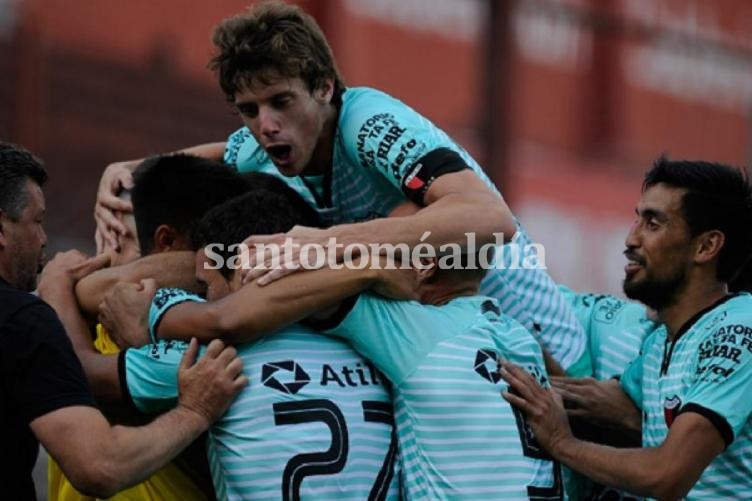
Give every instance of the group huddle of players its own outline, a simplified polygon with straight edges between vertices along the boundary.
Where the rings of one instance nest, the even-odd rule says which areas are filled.
[[[243,119],[243,127],[222,142],[107,167],[102,177],[96,210],[99,250],[110,255],[111,266],[80,279],[74,290],[81,311],[101,319],[94,342],[73,341],[97,398],[145,415],[162,412],[177,403],[179,363],[191,337],[207,343],[216,337],[235,345],[250,383],[208,432],[205,448],[213,488],[201,484],[201,460],[177,461],[120,496],[147,499],[525,499],[752,498],[752,452],[750,415],[752,312],[749,295],[724,290],[752,250],[743,234],[716,225],[716,219],[734,219],[737,226],[752,220],[748,182],[737,170],[712,164],[659,160],[647,176],[635,223],[627,237],[625,292],[652,308],[610,296],[576,293],[554,282],[544,269],[529,269],[502,262],[490,269],[422,267],[395,269],[365,265],[367,256],[337,254],[338,261],[316,270],[242,270],[227,265],[234,253],[226,249],[222,266],[212,267],[206,245],[273,244],[289,237],[299,244],[406,244],[409,249],[424,241],[437,249],[475,235],[478,244],[494,242],[494,233],[513,236],[520,249],[532,241],[476,161],[444,132],[402,102],[373,88],[345,88],[326,41],[314,21],[297,7],[267,2],[219,25],[213,38],[218,52],[211,64],[227,97]],[[53,463],[49,499],[73,499],[79,496]],[[696,193],[701,212],[687,210],[686,193]],[[559,422],[566,406],[572,424]]]

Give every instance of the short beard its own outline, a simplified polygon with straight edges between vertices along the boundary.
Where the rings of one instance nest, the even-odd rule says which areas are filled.
[[[32,264],[21,258],[28,257],[14,254],[11,260],[15,265],[13,270],[15,274],[13,278],[13,287],[24,292],[33,292],[37,287],[37,283],[38,273],[41,271],[38,264],[39,260],[38,259]]]
[[[18,281],[18,289],[19,289],[25,292],[30,292],[34,291],[37,287],[37,281],[38,275],[36,271],[28,270],[24,270],[21,275],[17,277]]]
[[[639,301],[648,307],[653,309],[659,311],[667,307],[674,301],[678,291],[686,278],[686,274],[682,271],[676,275],[665,279],[656,279],[635,283],[629,282],[625,279],[623,283],[623,290],[628,298]]]

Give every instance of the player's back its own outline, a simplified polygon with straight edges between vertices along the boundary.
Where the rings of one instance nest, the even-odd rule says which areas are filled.
[[[239,395],[223,418],[211,428],[209,440],[210,461],[218,497],[230,499],[397,499],[396,451],[392,406],[386,380],[345,342],[320,335],[302,326],[293,326],[253,343],[237,346],[250,383]]]
[[[356,349],[371,360],[392,381],[403,474],[403,488],[407,499],[495,499],[524,500],[545,496],[547,500],[561,497],[561,480],[558,466],[539,449],[522,415],[500,396],[506,385],[498,375],[497,364],[500,359],[512,360],[546,382],[540,348],[532,336],[519,323],[501,314],[495,301],[478,296],[458,298],[441,307],[428,306],[413,302],[387,300],[365,292],[359,298],[343,321],[327,332],[350,339]]]
[[[475,499],[486,496],[507,499],[534,499],[538,494],[550,499],[561,499],[559,468],[536,444],[522,414],[500,397],[504,385],[497,373],[498,360],[507,360],[519,364],[545,382],[540,349],[533,337],[518,323],[507,317],[492,316],[475,322],[458,335],[438,343],[413,374],[404,380],[395,394],[395,413],[400,431],[404,430],[410,445],[401,443],[403,467],[425,482],[404,486],[412,498],[428,497],[434,499],[440,494],[442,499]]]

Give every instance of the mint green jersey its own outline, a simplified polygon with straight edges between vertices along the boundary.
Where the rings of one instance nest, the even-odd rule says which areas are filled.
[[[522,366],[546,385],[547,379],[540,347],[532,336],[515,320],[500,314],[498,305],[491,299],[479,296],[457,298],[440,307],[423,305],[416,302],[394,301],[365,293],[349,302],[350,309],[342,319],[342,310],[336,320],[321,326],[328,333],[347,339],[359,353],[370,360],[392,383],[403,476],[403,489],[407,499],[455,500],[500,499],[510,500],[561,499],[562,491],[560,469],[539,447],[525,421],[524,415],[504,400],[499,393],[508,387],[498,375],[497,365],[500,360],[508,360]]]
[[[494,191],[499,192],[470,154],[430,121],[400,101],[378,90],[363,87],[346,89],[338,118],[331,175],[315,181],[307,177],[282,178],[307,199],[315,201],[321,215],[330,224],[351,223],[387,216],[397,205],[409,199],[423,204],[423,195],[438,176],[469,167]],[[545,269],[535,266],[537,252],[524,228],[518,222],[516,243],[496,248],[496,267],[488,272],[481,286],[481,294],[497,299],[504,313],[517,320],[539,339],[552,356],[566,369],[589,366],[584,334],[573,313]],[[242,172],[253,171],[275,173],[276,168],[246,127],[229,136],[224,161]]]
[[[641,355],[628,366],[621,380],[623,389],[643,410],[642,440],[645,447],[656,447],[663,443],[674,420],[682,413],[693,412],[704,416],[717,428],[727,445],[726,449],[709,464],[687,496],[687,500],[709,500],[752,499],[752,295],[741,293],[727,298],[696,315],[680,329],[673,341],[669,340],[665,326],[654,331],[646,339]]]
[[[399,499],[396,439],[391,399],[385,379],[373,366],[342,341],[318,334],[310,328],[294,325],[255,342],[238,345],[237,350],[250,383],[237,397],[225,415],[210,428],[207,447],[213,481],[219,499],[286,500],[308,499],[393,500]],[[141,412],[159,412],[175,405],[178,393],[177,381],[178,367],[188,343],[162,340],[139,349],[128,349],[123,356],[125,385],[133,403]],[[201,299],[175,289],[161,289],[154,300],[150,314],[150,328],[154,327],[169,308],[181,302]]]
[[[600,381],[621,375],[628,364],[638,356],[643,341],[650,332],[659,327],[659,324],[648,318],[646,307],[636,302],[625,301],[614,296],[585,293],[576,293],[561,284],[559,289],[572,308],[585,333],[593,369],[592,376]]]
[[[580,376],[592,376],[599,380],[604,380],[620,376],[628,364],[639,355],[640,349],[645,338],[661,325],[648,319],[646,307],[638,303],[625,301],[613,296],[587,293],[577,293],[560,284],[559,289],[572,307],[585,332],[593,373]],[[643,498],[612,487],[602,486],[570,470],[565,469],[565,483],[570,499],[586,501],[636,501]]]

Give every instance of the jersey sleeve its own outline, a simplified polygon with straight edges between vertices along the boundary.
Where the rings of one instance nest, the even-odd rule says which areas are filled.
[[[157,413],[165,411],[176,405],[178,396],[178,371],[182,357],[189,344],[183,341],[164,340],[138,348],[131,348],[123,352],[120,361],[120,369],[121,385],[127,397],[138,411],[145,413]]]
[[[157,330],[163,316],[169,309],[178,304],[188,301],[201,302],[205,302],[205,300],[199,296],[182,289],[171,288],[158,289],[150,306],[148,323],[149,325],[149,332],[152,342],[156,342],[157,338]]]
[[[346,339],[359,353],[374,363],[394,385],[399,385],[415,367],[415,361],[425,349],[421,333],[430,325],[435,322],[426,311],[425,307],[416,302],[391,300],[368,292],[364,292],[347,300],[336,314],[326,321],[313,323],[312,326],[328,334]]]
[[[249,130],[245,127],[241,127],[230,135],[226,141],[223,159],[224,163],[236,169],[239,169],[238,163],[249,156],[251,151],[255,148],[256,144]]]
[[[461,155],[463,151],[444,133],[428,120],[403,103],[385,94],[372,90],[355,96],[348,104],[339,123],[342,144],[349,159],[363,169],[373,170],[381,174],[413,201],[422,205],[424,196],[434,181],[442,175],[470,168]]]
[[[680,412],[696,412],[710,420],[720,432],[728,447],[752,415],[752,315],[747,314],[733,320],[729,314],[729,322],[719,327],[700,344],[697,356],[695,379],[687,392]]]
[[[625,369],[619,380],[621,387],[638,408],[642,409],[643,407],[642,379],[643,373],[643,362],[642,353],[640,355],[629,363]]]

